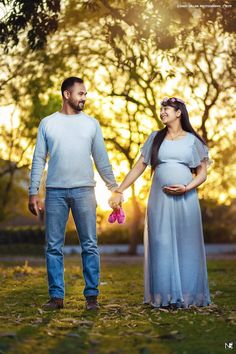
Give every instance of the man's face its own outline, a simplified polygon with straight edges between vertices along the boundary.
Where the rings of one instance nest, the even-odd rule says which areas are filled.
[[[64,95],[66,98],[68,104],[76,111],[82,111],[84,108],[85,103],[86,99],[87,92],[86,91],[85,85],[80,83],[76,83],[68,90],[64,91]]]

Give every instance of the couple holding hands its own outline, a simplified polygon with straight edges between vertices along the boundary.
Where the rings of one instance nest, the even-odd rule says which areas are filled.
[[[46,260],[50,300],[42,306],[46,311],[63,308],[65,295],[64,280],[63,247],[67,220],[71,209],[81,245],[82,253],[83,274],[85,282],[84,294],[88,311],[98,309],[100,262],[96,233],[96,200],[94,190],[95,183],[91,156],[100,175],[112,193],[109,203],[114,212],[112,222],[117,218],[119,223],[124,222],[124,214],[122,213],[123,191],[133,184],[149,165],[152,178],[145,217],[144,240],[144,302],[158,308],[187,308],[191,305],[200,306],[207,306],[211,303],[208,284],[208,279],[200,208],[196,188],[207,179],[207,167],[210,163],[207,146],[191,125],[185,103],[180,99],[175,97],[163,99],[160,105],[160,117],[165,127],[150,134],[141,149],[140,156],[119,187],[116,182],[106,150],[99,122],[83,112],[87,92],[83,80],[77,77],[71,77],[64,80],[61,87],[63,103],[62,110],[42,119],[39,126],[30,175],[29,198],[29,210],[36,216],[44,207],[37,198],[41,179],[48,155],[49,157],[46,185],[45,211],[46,249]]]

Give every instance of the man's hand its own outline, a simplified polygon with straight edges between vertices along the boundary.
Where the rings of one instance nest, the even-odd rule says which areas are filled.
[[[37,216],[38,215],[41,213],[44,213],[44,205],[39,200],[38,195],[30,195],[29,197],[28,208],[32,214]]]
[[[121,207],[123,200],[124,202],[123,195],[120,193],[113,192],[111,197],[110,197],[108,201],[109,205],[112,209],[117,209],[120,205]]]
[[[186,191],[186,186],[182,184],[175,184],[177,185],[172,185],[164,187],[163,190],[166,194],[173,195],[181,195],[185,193]]]

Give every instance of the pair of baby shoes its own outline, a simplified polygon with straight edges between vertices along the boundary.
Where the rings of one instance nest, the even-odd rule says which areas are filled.
[[[119,224],[123,224],[125,221],[125,215],[124,211],[120,206],[118,209],[114,209],[112,213],[109,216],[108,220],[110,223],[114,223],[117,219],[117,221]]]

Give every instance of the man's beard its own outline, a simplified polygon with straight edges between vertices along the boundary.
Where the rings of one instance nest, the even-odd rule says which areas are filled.
[[[78,102],[80,103],[77,105],[73,102],[72,101],[68,101],[68,103],[74,110],[79,112],[83,110],[85,101]],[[82,105],[80,104],[83,103]]]

